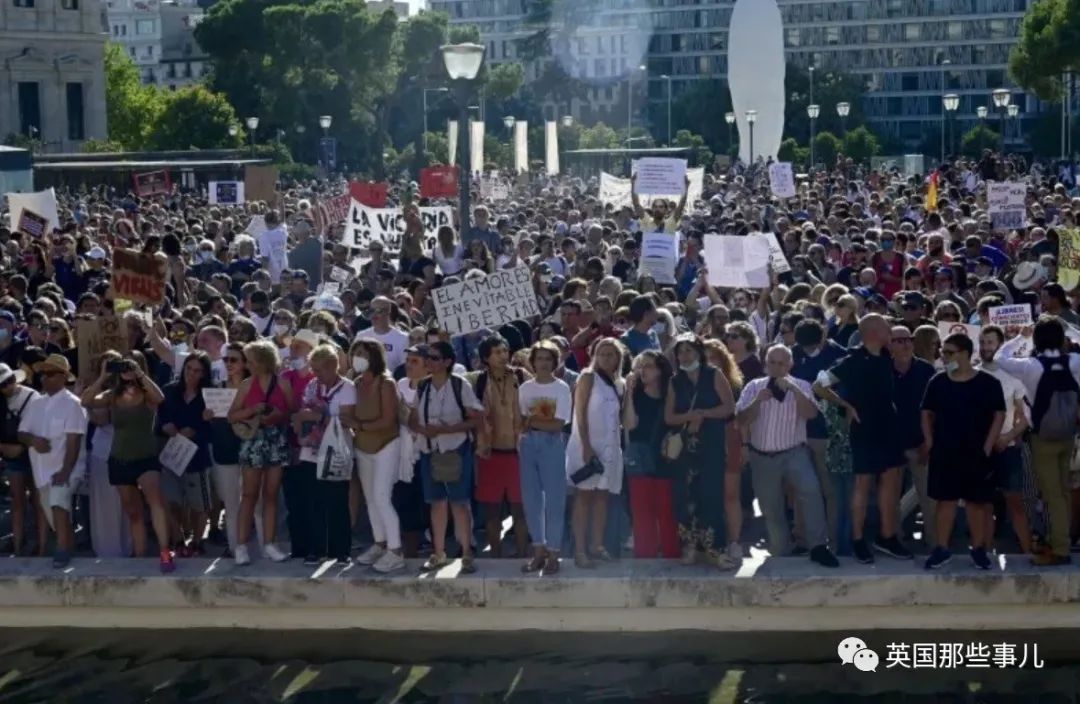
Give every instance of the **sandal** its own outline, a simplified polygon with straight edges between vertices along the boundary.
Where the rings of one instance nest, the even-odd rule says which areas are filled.
[[[592,569],[596,567],[596,565],[590,557],[585,553],[576,553],[574,560],[575,566],[584,569]]]
[[[544,551],[541,551],[530,560],[521,566],[521,571],[526,574],[537,572],[544,568],[546,561],[546,555]]]
[[[599,562],[614,562],[615,560],[605,548],[601,546],[593,550],[591,554],[592,559]]]
[[[431,572],[441,569],[450,563],[445,555],[433,554],[421,565],[421,572]]]
[[[460,574],[474,574],[477,570],[473,556],[466,556],[461,558],[461,567]]]
[[[549,552],[546,557],[542,572],[545,576],[557,574],[560,568],[560,563],[558,553]]]

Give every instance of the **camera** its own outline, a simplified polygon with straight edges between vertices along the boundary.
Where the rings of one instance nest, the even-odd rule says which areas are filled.
[[[107,362],[106,369],[107,373],[114,374],[120,374],[131,370],[131,365],[129,361],[121,359],[122,360],[111,360]]]

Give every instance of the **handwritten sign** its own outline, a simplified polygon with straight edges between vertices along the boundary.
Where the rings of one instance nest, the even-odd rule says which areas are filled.
[[[520,266],[513,269],[497,271],[483,278],[475,278],[437,288],[432,291],[437,318],[441,328],[453,335],[469,333],[485,329],[494,329],[513,321],[541,315],[528,266]]]
[[[1059,258],[1058,281],[1068,290],[1075,288],[1080,282],[1080,229],[1070,229],[1060,231],[1059,240]]]
[[[1004,328],[1015,327],[1021,327],[1033,324],[1033,320],[1030,306],[1026,304],[1017,304],[992,307],[989,310],[989,320],[991,324],[1000,326]]]
[[[169,172],[164,170],[141,173],[133,175],[135,193],[140,197],[147,197],[155,195],[169,194],[172,190]]]
[[[161,464],[179,477],[183,475],[198,450],[197,444],[182,435],[177,434],[169,438],[159,457]]]
[[[769,178],[771,191],[775,197],[784,199],[796,197],[797,194],[792,166],[791,162],[773,162],[769,167]]]
[[[114,264],[112,286],[114,296],[135,302],[153,306],[163,305],[165,298],[166,274],[166,262],[154,255],[125,249],[116,249],[114,253]]]
[[[341,284],[335,281],[331,281],[329,282],[325,282],[319,286],[317,294],[321,296],[336,296],[340,294]]]
[[[209,203],[215,205],[219,204],[224,205],[230,205],[243,204],[245,201],[245,185],[243,181],[209,181],[208,188]]]
[[[247,164],[244,169],[244,179],[240,203],[246,198],[255,201],[261,201],[271,204],[276,203],[277,197],[278,167],[273,165],[261,165]]]
[[[630,180],[617,177],[601,171],[599,183],[599,196],[602,203],[609,204],[618,209],[632,205]],[[692,204],[703,199],[704,173],[704,168],[690,168],[686,172],[690,182],[687,192],[687,203]],[[659,198],[675,202],[681,200],[683,189],[681,185],[678,190],[668,194],[651,195],[644,195],[639,192],[639,200],[643,207],[649,208],[652,202]]]
[[[337,225],[345,220],[348,215],[352,199],[350,193],[344,193],[318,202],[313,207],[313,218],[317,232],[323,233],[329,228]]]
[[[709,285],[716,287],[739,288],[763,288],[769,285],[768,269],[770,258],[768,239],[764,236],[757,234],[749,236],[706,235],[704,239],[703,256],[708,273],[707,278]]]
[[[227,417],[228,412],[237,393],[237,389],[204,388],[202,391],[205,407],[213,413],[215,418],[223,418]]]
[[[769,232],[765,234],[768,243],[770,256],[769,261],[771,267],[774,272],[778,274],[782,274],[791,271],[791,267],[781,246],[774,232]]]
[[[28,208],[24,208],[21,212],[19,221],[17,225],[17,230],[34,238],[42,238],[47,233],[48,225],[48,220],[44,217],[33,211]]]
[[[678,259],[678,236],[674,233],[653,232],[643,234],[638,275],[644,275],[652,277],[655,282],[662,285],[675,285],[675,271]]]
[[[348,270],[337,266],[333,266],[330,273],[330,279],[343,285],[348,283],[352,275]]]
[[[10,192],[6,194],[10,217],[10,222],[13,226],[17,227],[21,220],[21,213],[23,209],[29,209],[47,220],[49,231],[60,227],[60,221],[57,209],[57,202],[54,189],[50,188],[42,191],[27,193],[18,193]]]
[[[939,335],[943,343],[949,335],[960,333],[972,340],[973,345],[972,360],[977,359],[979,354],[979,339],[981,331],[981,326],[952,322],[939,322]]]
[[[406,227],[406,222],[402,209],[396,208],[369,208],[354,200],[351,205],[349,215],[346,221],[346,241],[357,247],[365,248],[373,241],[381,241],[387,250],[400,251],[402,240]],[[451,206],[419,207],[425,237],[424,250],[431,250],[435,245],[437,240],[436,235],[440,227],[452,225],[452,210]]]
[[[126,323],[123,319],[112,315],[101,315],[91,319],[75,319],[75,334],[78,345],[78,374],[80,379],[89,382],[93,375],[94,364],[104,352],[112,350],[126,355],[129,349]]]
[[[656,157],[644,157],[633,162],[633,171],[636,175],[636,190],[639,194],[648,195],[660,195],[676,193],[681,194],[686,186],[687,161],[683,159]]]
[[[993,230],[1005,230],[1023,227],[1026,219],[1026,184],[1017,182],[987,182],[987,190],[988,210]]]

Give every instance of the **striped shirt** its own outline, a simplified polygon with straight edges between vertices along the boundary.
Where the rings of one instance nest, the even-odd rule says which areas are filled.
[[[750,445],[757,451],[772,453],[788,450],[806,443],[806,419],[799,417],[794,392],[788,390],[782,402],[770,397],[759,405],[757,415],[750,427]],[[750,407],[769,381],[769,377],[761,377],[748,382],[741,392],[736,408],[736,412],[742,412]],[[789,375],[787,379],[807,398],[813,400],[810,383]]]

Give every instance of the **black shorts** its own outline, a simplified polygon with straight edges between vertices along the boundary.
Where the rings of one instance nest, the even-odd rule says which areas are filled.
[[[113,486],[137,486],[139,477],[148,472],[160,472],[160,464],[157,457],[153,457],[137,460],[124,461],[109,457],[108,463],[109,483]]]
[[[931,454],[928,469],[928,485],[927,492],[930,498],[939,501],[957,501],[962,500],[972,503],[990,503],[994,501],[998,490],[996,463],[993,457],[988,458],[980,451],[963,456]]]
[[[889,433],[873,440],[851,438],[852,468],[854,474],[876,476],[881,474],[887,470],[905,466],[907,462],[903,451],[893,437]]]
[[[401,532],[424,532],[429,526],[430,508],[424,499],[423,488],[420,472],[419,463],[415,463],[413,479],[410,483],[395,482],[392,492],[392,504],[399,517],[400,523]]]

